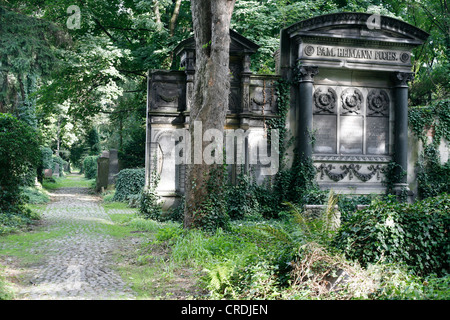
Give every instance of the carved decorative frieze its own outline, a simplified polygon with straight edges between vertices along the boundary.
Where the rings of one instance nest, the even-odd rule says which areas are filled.
[[[369,93],[367,97],[367,105],[368,109],[367,111],[367,115],[372,116],[389,116],[389,106],[390,100],[388,95],[386,91],[384,90],[373,89]]]
[[[361,112],[363,97],[361,91],[355,88],[348,88],[341,93],[342,106],[342,110],[341,113],[344,114],[360,114]]]
[[[327,113],[331,114],[336,112],[336,105],[337,97],[336,92],[331,88],[327,88],[329,89],[325,91],[320,88],[315,91],[314,96],[314,103],[315,109],[316,107],[315,113]]]
[[[345,164],[340,166],[341,172],[333,172],[333,170],[337,168],[331,164],[326,164],[322,163],[320,166],[316,167],[317,172],[320,173],[320,179],[323,180],[325,175],[333,181],[338,182],[342,180],[348,176],[349,180],[351,180],[355,177],[363,182],[367,182],[375,176],[377,180],[381,180],[380,174],[384,172],[385,168],[380,165],[370,165],[367,167],[368,173],[363,173],[359,170],[361,170],[362,166],[358,164]]]
[[[393,157],[387,156],[365,155],[351,155],[347,156],[339,155],[319,155],[315,154],[317,155],[313,155],[313,160],[316,161],[331,161],[348,162],[355,161],[366,162],[387,163],[391,161]]]

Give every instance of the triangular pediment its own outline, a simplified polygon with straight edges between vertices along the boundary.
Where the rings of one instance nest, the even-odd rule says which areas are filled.
[[[240,53],[251,54],[255,53],[259,49],[259,45],[258,45],[253,42],[235,31],[230,29],[230,36],[231,40],[230,45],[230,54],[235,55]],[[195,50],[195,40],[193,36],[179,43],[179,45],[175,48],[175,52],[178,56],[183,50]]]

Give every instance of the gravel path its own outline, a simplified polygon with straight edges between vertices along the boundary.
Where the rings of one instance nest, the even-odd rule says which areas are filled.
[[[104,232],[108,224],[112,224],[111,220],[100,204],[99,198],[88,193],[88,188],[62,188],[54,191],[55,201],[48,205],[43,214],[43,220],[46,232],[61,231],[62,236],[40,242],[32,249],[37,253],[44,253],[44,262],[33,270],[30,286],[22,287],[17,294],[17,299],[34,300],[46,300],[50,299],[67,300],[79,300],[134,299],[133,293],[122,280],[118,274],[111,269],[112,259],[112,253],[117,247],[119,241]]]

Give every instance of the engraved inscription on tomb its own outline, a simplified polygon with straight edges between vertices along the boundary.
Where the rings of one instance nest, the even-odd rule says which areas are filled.
[[[378,155],[384,155],[388,154],[388,143],[389,121],[389,117],[366,117],[366,142],[367,154]]]
[[[399,51],[393,50],[388,50],[364,48],[342,47],[334,46],[312,45],[306,45],[302,52],[308,57],[326,57],[350,59],[391,62],[406,63],[410,62],[410,55],[406,52]]]
[[[316,153],[327,154],[336,154],[337,148],[337,139],[336,132],[337,126],[336,119],[336,115],[324,115],[315,114],[313,117],[313,128],[315,140],[313,151]]]
[[[340,119],[340,153],[345,154],[363,154],[363,116],[342,116]]]

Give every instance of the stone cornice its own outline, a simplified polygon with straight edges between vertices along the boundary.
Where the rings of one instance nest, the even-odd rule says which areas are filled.
[[[365,26],[373,14],[365,13],[358,13],[344,12],[342,13],[336,13],[318,16],[305,20],[301,21],[290,26],[283,31],[292,37],[302,31],[309,31],[320,30],[324,35],[333,33],[324,29],[341,28],[345,27],[352,28],[360,28]],[[429,37],[428,33],[414,26],[394,18],[384,16],[380,16],[380,31],[386,31],[413,40],[419,41],[418,45],[423,42]]]

